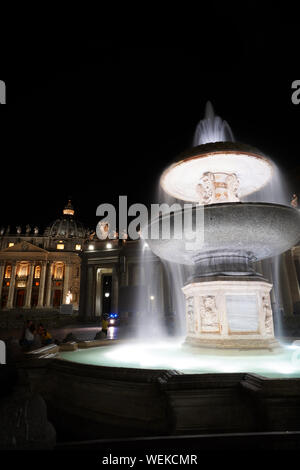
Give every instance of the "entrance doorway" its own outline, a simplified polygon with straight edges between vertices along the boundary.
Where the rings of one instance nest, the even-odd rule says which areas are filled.
[[[60,290],[56,290],[54,291],[53,300],[53,307],[59,307],[61,304],[61,297],[62,291]]]
[[[96,286],[95,311],[96,316],[100,316],[104,314],[110,313],[113,305],[113,294],[114,296],[112,279],[113,277],[113,269],[108,267],[100,267],[97,269]]]
[[[102,314],[109,314],[111,311],[111,304],[112,284],[112,276],[110,275],[105,275],[103,276],[102,287]]]
[[[32,287],[31,303],[31,306],[34,307],[36,307],[38,303],[38,294],[39,292],[38,288],[34,287],[33,289]]]
[[[19,308],[23,307],[25,302],[25,289],[19,289],[17,290],[16,303],[16,307]]]

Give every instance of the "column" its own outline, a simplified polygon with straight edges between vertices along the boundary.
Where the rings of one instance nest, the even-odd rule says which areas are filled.
[[[48,262],[47,271],[47,278],[46,293],[46,297],[45,306],[49,308],[50,306],[51,308],[51,301],[52,283],[52,272],[53,262]]]
[[[32,289],[33,279],[35,267],[34,261],[30,266],[30,270],[27,282],[27,286],[26,293],[25,303],[24,307],[26,308],[30,308],[31,306],[31,301]]]
[[[38,302],[37,306],[38,308],[43,307],[44,294],[45,290],[45,286],[46,268],[46,263],[47,262],[43,261],[41,263],[42,268],[41,269],[40,283],[39,290]]]
[[[1,301],[1,297],[3,285],[3,280],[5,268],[5,263],[3,260],[0,264],[0,301]],[[0,303],[1,306],[1,302]]]
[[[86,314],[87,318],[94,318],[94,311],[95,303],[94,305],[95,291],[95,269],[94,265],[88,265],[87,272],[87,279],[86,292],[87,290]]]
[[[87,281],[87,263],[86,258],[83,254],[82,257],[81,267],[80,280],[80,289],[79,310],[79,316],[81,319],[85,319],[87,314],[86,306],[87,300],[87,285],[86,287]]]
[[[9,290],[8,294],[8,298],[6,308],[11,309],[9,308],[13,308],[13,304],[15,287],[16,268],[16,261],[15,261],[10,264],[12,264],[12,268],[10,282]]]
[[[100,268],[96,268],[96,284],[95,303],[95,316],[101,316],[102,296],[102,275],[101,270]]]
[[[112,299],[111,308],[113,312],[118,312],[118,288],[119,284],[118,273],[115,267],[113,268],[112,277]]]
[[[62,303],[65,304],[66,302],[66,297],[68,293],[69,289],[70,267],[71,268],[70,264],[65,264],[64,277],[63,297],[63,299]]]

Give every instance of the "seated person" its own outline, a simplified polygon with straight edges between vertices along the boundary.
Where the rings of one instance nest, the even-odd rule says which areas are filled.
[[[35,327],[32,323],[30,326],[25,329],[25,333],[24,337],[23,344],[28,347],[32,346],[34,344],[35,336]]]
[[[40,334],[41,340],[42,345],[48,345],[52,343],[53,342],[51,334],[45,329],[47,328],[43,328],[39,334]]]

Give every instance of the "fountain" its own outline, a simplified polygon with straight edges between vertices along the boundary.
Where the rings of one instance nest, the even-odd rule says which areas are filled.
[[[169,217],[173,239],[169,240],[149,238],[148,243],[153,252],[163,260],[194,266],[194,273],[183,288],[186,300],[186,323],[187,333],[185,344],[200,347],[239,349],[263,349],[272,350],[281,346],[274,336],[273,317],[270,299],[271,283],[255,270],[254,263],[269,257],[279,255],[299,242],[300,224],[300,214],[295,208],[272,203],[261,203],[241,202],[241,200],[264,187],[271,181],[275,167],[270,159],[258,150],[248,145],[234,142],[214,142],[198,145],[180,155],[179,160],[164,171],[160,180],[160,184],[166,193],[177,199],[198,204],[189,209],[194,220],[198,211],[204,211],[204,242],[201,247],[187,248],[187,243],[192,234],[185,231],[181,241],[177,235],[175,221],[177,214],[164,215],[151,222],[151,231],[157,232],[165,217]],[[208,136],[216,137],[215,124],[210,115],[207,126],[198,125],[198,129],[204,129]],[[218,127],[220,134],[225,135],[219,120]],[[196,136],[198,141],[203,142],[198,132]]]
[[[204,241],[201,245],[188,243],[191,233],[185,231],[183,237],[176,237],[176,213],[164,214],[150,222],[149,228],[160,234],[160,228],[165,217],[171,226],[171,238],[148,238],[147,242],[153,253],[161,259],[165,267],[188,266],[189,277],[183,286],[178,287],[178,306],[181,302],[181,288],[184,292],[186,307],[186,340],[179,338],[160,338],[155,342],[149,331],[151,324],[147,323],[144,337],[112,343],[104,340],[94,348],[92,344],[78,344],[78,349],[59,353],[57,357],[52,357],[43,378],[42,390],[52,415],[51,419],[60,431],[76,439],[93,439],[101,437],[156,436],[180,434],[273,431],[298,430],[300,415],[300,348],[295,345],[281,347],[274,335],[273,316],[270,300],[271,283],[256,271],[255,262],[282,253],[298,242],[300,231],[300,212],[295,208],[273,202],[249,202],[251,195],[255,198],[259,190],[268,188],[278,170],[268,157],[253,147],[235,142],[227,123],[213,119],[212,108],[208,106],[209,121],[198,126],[196,146],[181,155],[178,160],[163,172],[160,183],[164,191],[174,198],[192,203],[186,211],[192,216],[191,232],[195,231],[197,215],[203,214]],[[179,284],[182,278],[180,269],[173,269]],[[153,272],[148,281],[158,276]],[[208,142],[212,135],[216,142]]]

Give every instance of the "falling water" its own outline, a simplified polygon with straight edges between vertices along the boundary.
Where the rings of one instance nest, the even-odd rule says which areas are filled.
[[[162,260],[164,267],[168,277],[168,285],[170,294],[172,310],[172,315],[174,324],[173,333],[180,336],[185,334],[185,302],[184,295],[182,291],[182,286],[185,284],[186,278],[184,266],[177,263],[172,263],[165,260]]]
[[[272,178],[268,184],[259,190],[242,199],[243,202],[262,202],[278,204],[286,205],[290,205],[291,195],[292,194],[289,188],[288,183],[283,175],[282,171],[279,168],[273,161],[273,173]]]
[[[209,100],[206,104],[205,113],[205,117],[198,124],[194,135],[193,146],[197,146],[211,142],[230,141],[235,141],[234,137],[230,127],[228,123],[214,113],[213,106]]]
[[[282,289],[281,275],[282,269],[282,256],[279,255],[272,258],[272,260],[270,264],[271,270],[270,280],[273,284],[274,299],[275,301],[273,307],[273,311],[274,325],[275,335],[278,339],[282,338],[283,334],[282,321],[283,305],[282,298],[283,294]]]
[[[146,337],[148,338],[159,339],[167,336],[165,321],[163,306],[163,295],[161,277],[161,267],[159,263],[148,247],[147,243],[142,240],[143,247],[140,253],[140,257],[138,265],[139,269],[138,283],[139,286],[135,309],[136,313],[135,326],[136,336],[141,339]]]

